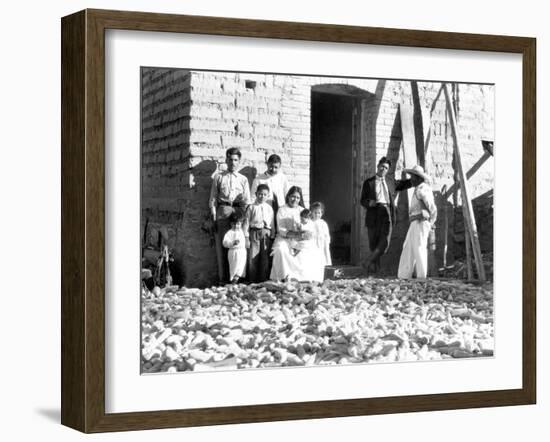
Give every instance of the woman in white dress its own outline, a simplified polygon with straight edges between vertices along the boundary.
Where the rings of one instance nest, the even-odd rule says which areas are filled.
[[[285,199],[286,204],[279,208],[277,215],[277,235],[272,248],[273,262],[270,277],[273,280],[281,280],[296,279],[300,281],[322,281],[322,276],[320,276],[318,270],[319,266],[318,262],[320,257],[316,247],[306,248],[295,256],[291,248],[292,244],[296,244],[296,240],[311,239],[312,235],[311,232],[300,232],[300,214],[303,209],[303,200],[301,187],[294,186],[289,189]]]
[[[300,223],[300,213],[303,209],[303,200],[301,187],[296,186],[292,186],[289,190],[285,198],[286,204],[278,209],[276,218],[277,224],[277,234],[272,249],[273,260],[270,279],[275,280],[282,280],[294,278],[298,279],[300,272],[297,260],[291,249],[291,245],[294,241],[302,239],[302,234],[297,230]]]

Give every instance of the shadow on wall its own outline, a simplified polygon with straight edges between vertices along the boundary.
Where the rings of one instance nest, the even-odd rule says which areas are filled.
[[[436,275],[438,267],[454,262],[454,237],[453,233],[454,219],[454,213],[453,206],[440,191],[433,189],[434,197],[438,211],[435,233],[435,246],[434,255],[430,258],[429,267],[431,275]],[[382,265],[384,272],[388,275],[396,275],[403,245],[409,227],[408,216],[409,209],[408,202],[408,191],[398,192],[396,203],[396,223],[393,228],[390,246],[387,253],[382,259]],[[398,161],[401,154],[402,136],[400,115],[397,111],[392,129],[390,141],[386,155],[391,160],[392,164],[388,175],[398,180],[402,176],[395,176]]]
[[[436,276],[439,269],[453,264],[455,260],[465,258],[465,231],[462,206],[455,206],[448,198],[448,194],[434,189],[433,192],[438,212],[435,231],[435,247],[433,255],[429,259],[428,267],[430,276]],[[409,227],[408,216],[407,192],[401,192],[398,200],[397,217],[397,222],[393,229],[391,243],[387,253],[382,259],[382,267],[385,275],[396,275],[402,248]],[[493,189],[474,199],[472,202],[479,240],[482,253],[489,253],[493,251]]]
[[[384,273],[388,275],[396,275],[399,263],[399,260],[408,228],[408,195],[406,191],[402,191],[397,194],[395,215],[396,223],[393,227],[390,245],[386,254],[381,261],[381,265]],[[401,153],[402,135],[400,113],[396,112],[390,138],[390,142],[385,156],[391,161],[391,167],[388,173],[389,177],[399,180],[402,176],[395,176],[398,161]]]
[[[183,203],[184,211],[181,223],[177,229],[177,239],[174,251],[175,265],[181,269],[184,276],[181,281],[174,281],[178,284],[190,287],[204,288],[218,283],[217,263],[213,225],[210,214],[209,201],[213,175],[218,169],[218,163],[213,160],[205,160],[190,169],[192,182],[187,191],[180,197],[185,199]],[[250,166],[246,166],[238,171],[247,177],[250,186],[257,173],[257,168]]]
[[[488,253],[493,252],[493,235],[494,231],[493,220],[493,190],[490,190],[472,200],[472,207],[473,207],[480,247],[482,253]],[[465,227],[462,206],[458,206],[453,210],[456,220],[453,233],[456,246],[456,258],[465,258]]]
[[[142,201],[142,222],[143,230],[147,220],[147,233],[142,230],[142,240],[148,249],[149,261],[156,262],[156,257],[165,244],[171,249],[173,260],[170,269],[175,284],[191,287],[207,287],[217,282],[217,267],[212,225],[208,204],[212,181],[212,176],[218,168],[218,163],[213,160],[203,160],[195,166],[170,178],[162,192],[146,192],[151,196]],[[162,204],[168,200],[175,204],[168,204],[169,210],[163,209]]]
[[[376,157],[377,135],[376,128],[382,100],[386,85],[386,80],[378,80],[374,95],[371,99],[372,104],[368,105],[369,122],[366,137],[366,146],[367,150],[373,153],[372,159],[367,151],[367,171],[366,169],[367,178],[373,175],[376,171],[376,164],[377,160]]]
[[[454,222],[455,210],[453,204],[446,200],[440,191],[433,192],[438,212],[435,231],[435,246],[433,255],[429,255],[428,267],[429,271],[429,276],[437,276],[439,268],[443,267],[444,264],[449,265],[453,263],[455,259],[456,239],[456,234],[454,230]],[[397,222],[393,229],[391,242],[387,253],[383,257],[381,262],[384,275],[397,275],[397,270],[399,265],[399,261],[404,242],[409,228],[407,191],[402,191],[399,197],[399,205],[397,209]]]
[[[435,232],[435,251],[434,255],[435,261],[434,265],[429,264],[429,268],[437,270],[445,266],[452,265],[455,260],[455,253],[456,245],[454,239],[453,227],[455,222],[454,207],[452,203],[448,200],[446,195],[439,191],[434,191],[434,199],[437,207],[438,213]]]
[[[250,166],[246,166],[240,170],[238,171],[248,179],[249,185],[251,188],[252,184],[252,183],[257,174],[257,169],[254,167]],[[254,201],[256,196],[251,194],[251,200]]]
[[[184,186],[185,191],[178,197],[183,199],[183,211],[180,224],[177,229],[177,237],[176,246],[174,251],[175,263],[182,271],[184,278],[180,281],[174,281],[179,285],[184,285],[190,287],[206,287],[216,282],[217,272],[213,226],[208,205],[213,175],[218,168],[218,163],[213,160],[204,160],[189,169],[190,176],[188,185]]]

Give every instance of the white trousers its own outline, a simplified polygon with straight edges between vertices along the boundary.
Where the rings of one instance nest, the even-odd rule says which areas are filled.
[[[427,244],[431,225],[429,221],[412,221],[409,227],[400,258],[398,273],[398,278],[402,278],[406,279],[412,277],[414,269],[416,268],[416,278],[426,278],[427,274],[427,263],[428,259],[427,248]]]

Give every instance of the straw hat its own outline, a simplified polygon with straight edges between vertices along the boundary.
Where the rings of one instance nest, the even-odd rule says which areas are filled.
[[[413,174],[418,176],[422,178],[426,182],[430,182],[430,177],[424,171],[423,167],[419,165],[415,165],[413,168],[409,169],[404,169],[404,172],[409,174]]]

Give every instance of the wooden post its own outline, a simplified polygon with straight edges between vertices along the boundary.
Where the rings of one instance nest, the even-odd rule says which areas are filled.
[[[404,158],[404,165],[406,168],[410,168],[417,164],[417,158],[415,134],[414,129],[413,110],[411,106],[403,103],[399,105],[402,134],[402,139]]]
[[[474,280],[473,279],[473,273],[471,255],[471,240],[469,232],[466,228],[466,224],[465,226],[465,233],[464,231],[465,239],[465,249],[466,253],[465,262],[467,273],[467,277],[468,281]]]
[[[446,196],[447,190],[447,186],[443,185],[441,189],[441,199],[443,206],[443,252],[442,256],[443,266],[444,272],[447,267],[447,261],[448,239],[448,223],[447,200]]]
[[[454,150],[461,192],[464,215],[465,230],[467,230],[469,234],[479,280],[486,281],[485,272],[482,259],[477,230],[472,204],[469,195],[467,180],[463,167],[460,152],[458,131],[456,125],[456,118],[447,84],[444,84],[443,89],[445,94],[447,111],[451,128],[451,133],[453,140]]]
[[[413,110],[411,106],[403,103],[399,105],[402,134],[402,143],[404,164],[404,168],[411,168],[417,164],[416,141],[414,131]],[[410,203],[414,189],[407,189],[408,203]]]
[[[361,235],[361,207],[359,203],[362,183],[361,178],[361,136],[365,133],[363,121],[363,112],[364,100],[358,99],[353,101],[352,124],[352,181],[353,203],[353,210],[351,228],[351,248],[350,252],[351,262],[355,265],[360,265],[361,261],[360,253]]]

